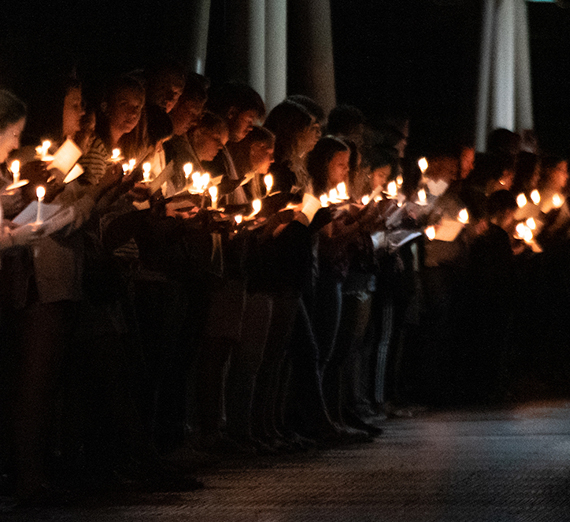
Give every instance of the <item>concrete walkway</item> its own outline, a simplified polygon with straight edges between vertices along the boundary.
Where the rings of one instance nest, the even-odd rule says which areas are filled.
[[[426,521],[475,522],[570,521],[570,402],[526,405],[499,411],[462,411],[439,413],[428,412],[411,419],[386,420],[384,434],[373,443],[288,457],[261,458],[224,464],[200,474],[207,487],[203,490],[186,494],[133,494],[84,499],[68,508],[0,510],[1,521],[131,521],[277,522],[318,521],[339,522],[398,521],[407,522]]]

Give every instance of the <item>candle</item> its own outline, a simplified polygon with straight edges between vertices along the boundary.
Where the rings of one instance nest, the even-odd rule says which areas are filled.
[[[273,177],[271,174],[267,174],[264,178],[264,183],[266,187],[266,194],[269,195],[273,186],[273,181],[274,183]]]
[[[10,167],[10,169],[13,175],[13,183],[15,184],[19,183],[20,173],[19,174],[20,168],[20,161],[16,160],[14,161],[13,161]]]
[[[41,212],[42,203],[44,199],[46,191],[46,189],[42,186],[38,186],[36,190],[37,200],[38,198],[37,209],[37,214],[36,223],[40,224],[42,223]]]
[[[112,150],[111,161],[116,162],[118,162],[120,159],[121,153],[120,149],[116,148]]]
[[[424,189],[420,189],[417,194],[418,198],[418,204],[423,206],[427,204],[427,197],[426,193]]]
[[[338,184],[336,189],[338,194],[338,198],[342,200],[346,200],[349,199],[345,182],[342,182]]]
[[[259,199],[255,199],[252,203],[253,211],[252,215],[254,215],[260,212],[262,205],[261,200]]]
[[[534,204],[537,205],[540,203],[540,199],[541,199],[539,191],[535,189],[531,192],[530,197]]]
[[[208,191],[210,195],[212,202],[212,207],[213,209],[217,209],[217,202],[218,190],[216,186],[211,186]]]
[[[370,197],[368,195],[364,195],[361,200],[361,201],[363,205],[367,205],[370,201]]]
[[[554,208],[559,208],[563,205],[564,201],[559,194],[555,194],[552,199],[552,203]]]
[[[397,185],[395,181],[391,181],[387,186],[387,192],[388,196],[393,198],[396,197],[397,197]]]
[[[327,195],[324,194],[320,196],[320,198],[321,206],[326,207],[330,204],[329,203]]]
[[[531,217],[532,218],[528,218],[525,223],[527,227],[531,230],[535,230],[536,228],[536,224],[535,220]]]
[[[211,179],[209,173],[205,173],[203,174],[202,174],[200,179],[201,187],[201,191],[204,192],[209,184]]]
[[[396,179],[397,186],[400,187],[401,187],[403,183],[403,179],[402,175],[398,175]]]
[[[467,209],[463,209],[459,212],[458,217],[458,221],[464,224],[467,224],[469,221],[469,215]]]
[[[430,241],[434,240],[436,235],[435,227],[431,226],[425,229],[425,233],[427,237]]]
[[[422,174],[424,174],[428,167],[428,162],[426,158],[425,157],[418,159],[418,165]]]
[[[49,149],[51,146],[51,142],[48,140],[44,140],[46,141],[43,141],[41,146],[37,147],[36,148],[36,152],[40,157],[42,161],[47,161],[49,158]]]
[[[193,168],[193,167],[192,163],[186,163],[183,167],[184,174],[185,176],[187,185],[192,174]],[[194,179],[193,176],[192,179]]]
[[[521,193],[517,196],[516,201],[519,208],[523,208],[527,203],[527,199],[524,193]]]
[[[241,215],[236,215],[234,219],[235,219],[236,224],[238,225],[242,222],[243,218],[243,216]]]
[[[151,166],[150,162],[145,162],[143,165],[143,182],[147,183],[150,182],[150,176]]]

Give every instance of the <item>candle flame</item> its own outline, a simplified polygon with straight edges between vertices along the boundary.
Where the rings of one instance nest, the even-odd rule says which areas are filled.
[[[344,200],[350,199],[347,192],[347,188],[345,182],[342,182],[337,185],[336,189],[338,194],[338,198]]]
[[[328,199],[330,203],[337,203],[340,201],[337,189],[335,188],[334,188],[329,191]]]
[[[120,149],[116,148],[112,150],[112,153],[111,160],[118,160],[120,157],[121,152]]]
[[[559,194],[555,194],[552,199],[552,203],[554,207],[555,208],[559,208],[563,205],[564,201],[562,198]]]
[[[418,165],[422,174],[424,174],[428,167],[428,162],[426,158],[425,157],[418,159]]]
[[[527,203],[527,199],[524,193],[521,193],[517,196],[516,201],[519,208],[523,208]]]
[[[209,173],[205,173],[203,174],[202,174],[200,179],[201,187],[202,192],[204,192],[210,183],[211,178]]]
[[[212,200],[216,200],[218,195],[218,190],[216,186],[211,186],[208,190],[209,193],[212,199]]]
[[[45,187],[42,186],[38,186],[36,190],[36,195],[39,200],[41,200],[45,197],[46,191]]]
[[[130,164],[128,163],[123,163],[122,165],[123,173],[126,174],[130,171]]]
[[[537,205],[540,203],[541,197],[539,191],[535,189],[531,192],[530,197],[534,204]]]
[[[184,174],[187,181],[189,179],[191,175],[193,170],[193,166],[192,163],[186,163],[183,167]]]
[[[531,230],[535,230],[536,228],[536,224],[535,220],[531,217],[526,220],[526,226]]]
[[[388,183],[387,188],[387,192],[390,197],[396,197],[397,195],[397,185],[395,181],[392,181]]]
[[[11,165],[10,169],[13,174],[13,180],[14,184],[19,182],[20,173],[19,175],[20,169],[20,161],[18,160],[14,160]]]
[[[235,219],[236,224],[240,224],[242,222],[243,218],[243,216],[241,215],[237,215],[236,214]]]
[[[427,237],[430,241],[434,240],[436,235],[435,227],[433,226],[431,226],[425,229],[425,233]]]
[[[151,166],[150,162],[145,162],[143,165],[143,179],[145,182],[149,182],[150,180],[150,174]]]
[[[464,224],[467,224],[469,221],[469,214],[467,210],[465,208],[461,210],[458,215],[458,221]]]
[[[323,194],[324,195],[321,195],[319,199],[320,199],[321,205],[322,207],[326,207],[330,204],[329,203],[327,195]]]
[[[419,203],[425,203],[427,199],[427,197],[426,193],[424,189],[420,189],[417,194]]]
[[[403,179],[402,175],[398,175],[396,179],[397,186],[400,187],[403,185]]]
[[[264,178],[264,183],[266,187],[266,192],[268,195],[271,191],[274,182],[273,177],[271,174],[267,174]]]
[[[260,199],[256,199],[252,202],[253,214],[254,215],[260,212],[262,205],[261,201]]]
[[[368,195],[364,195],[361,200],[361,201],[363,205],[367,205],[370,201],[370,197]]]

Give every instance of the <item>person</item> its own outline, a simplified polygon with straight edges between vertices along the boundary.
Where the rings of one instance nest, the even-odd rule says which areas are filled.
[[[223,118],[227,125],[230,142],[236,143],[244,139],[253,127],[254,123],[263,119],[265,115],[265,105],[259,94],[246,84],[229,82],[222,85],[210,92],[207,105],[208,110]],[[238,180],[234,163],[229,150],[224,146],[216,158],[207,167],[214,176],[222,175],[234,185]],[[247,204],[247,198],[242,187],[238,186],[225,197],[222,201],[229,204]]]
[[[147,67],[144,73],[146,81],[146,101],[147,105],[154,105],[160,108],[166,113],[170,113],[177,103],[184,90],[186,78],[182,66],[174,61],[165,60],[156,62]]]
[[[310,113],[301,105],[293,101],[285,100],[272,109],[265,121],[264,126],[275,134],[275,146],[274,187],[276,191],[281,191],[285,193],[292,193],[302,197],[304,192],[312,193],[311,181],[306,169],[305,160],[307,153],[314,147],[312,131],[312,125],[313,119]]]

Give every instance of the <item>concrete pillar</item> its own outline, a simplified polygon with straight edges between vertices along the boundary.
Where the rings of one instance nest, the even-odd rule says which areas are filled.
[[[284,0],[266,0],[265,9],[265,91],[264,100],[266,104],[266,108],[268,112],[287,97],[287,66],[288,62],[287,57],[287,2]]]
[[[290,0],[290,16],[289,47],[291,62],[295,72],[295,81],[290,82],[291,94],[303,94],[312,98],[323,107],[326,113],[336,105],[336,94],[334,76],[334,67],[330,0]]]
[[[187,56],[187,65],[188,69],[197,73],[201,74],[205,73],[210,12],[210,0],[192,0],[189,4],[189,9],[188,34],[190,39],[190,43]]]
[[[516,104],[517,110],[516,114],[515,129],[518,131],[529,129],[533,129],[534,125],[533,120],[532,97],[531,71],[530,66],[530,50],[527,7],[525,0],[516,0],[515,10],[516,42]]]

